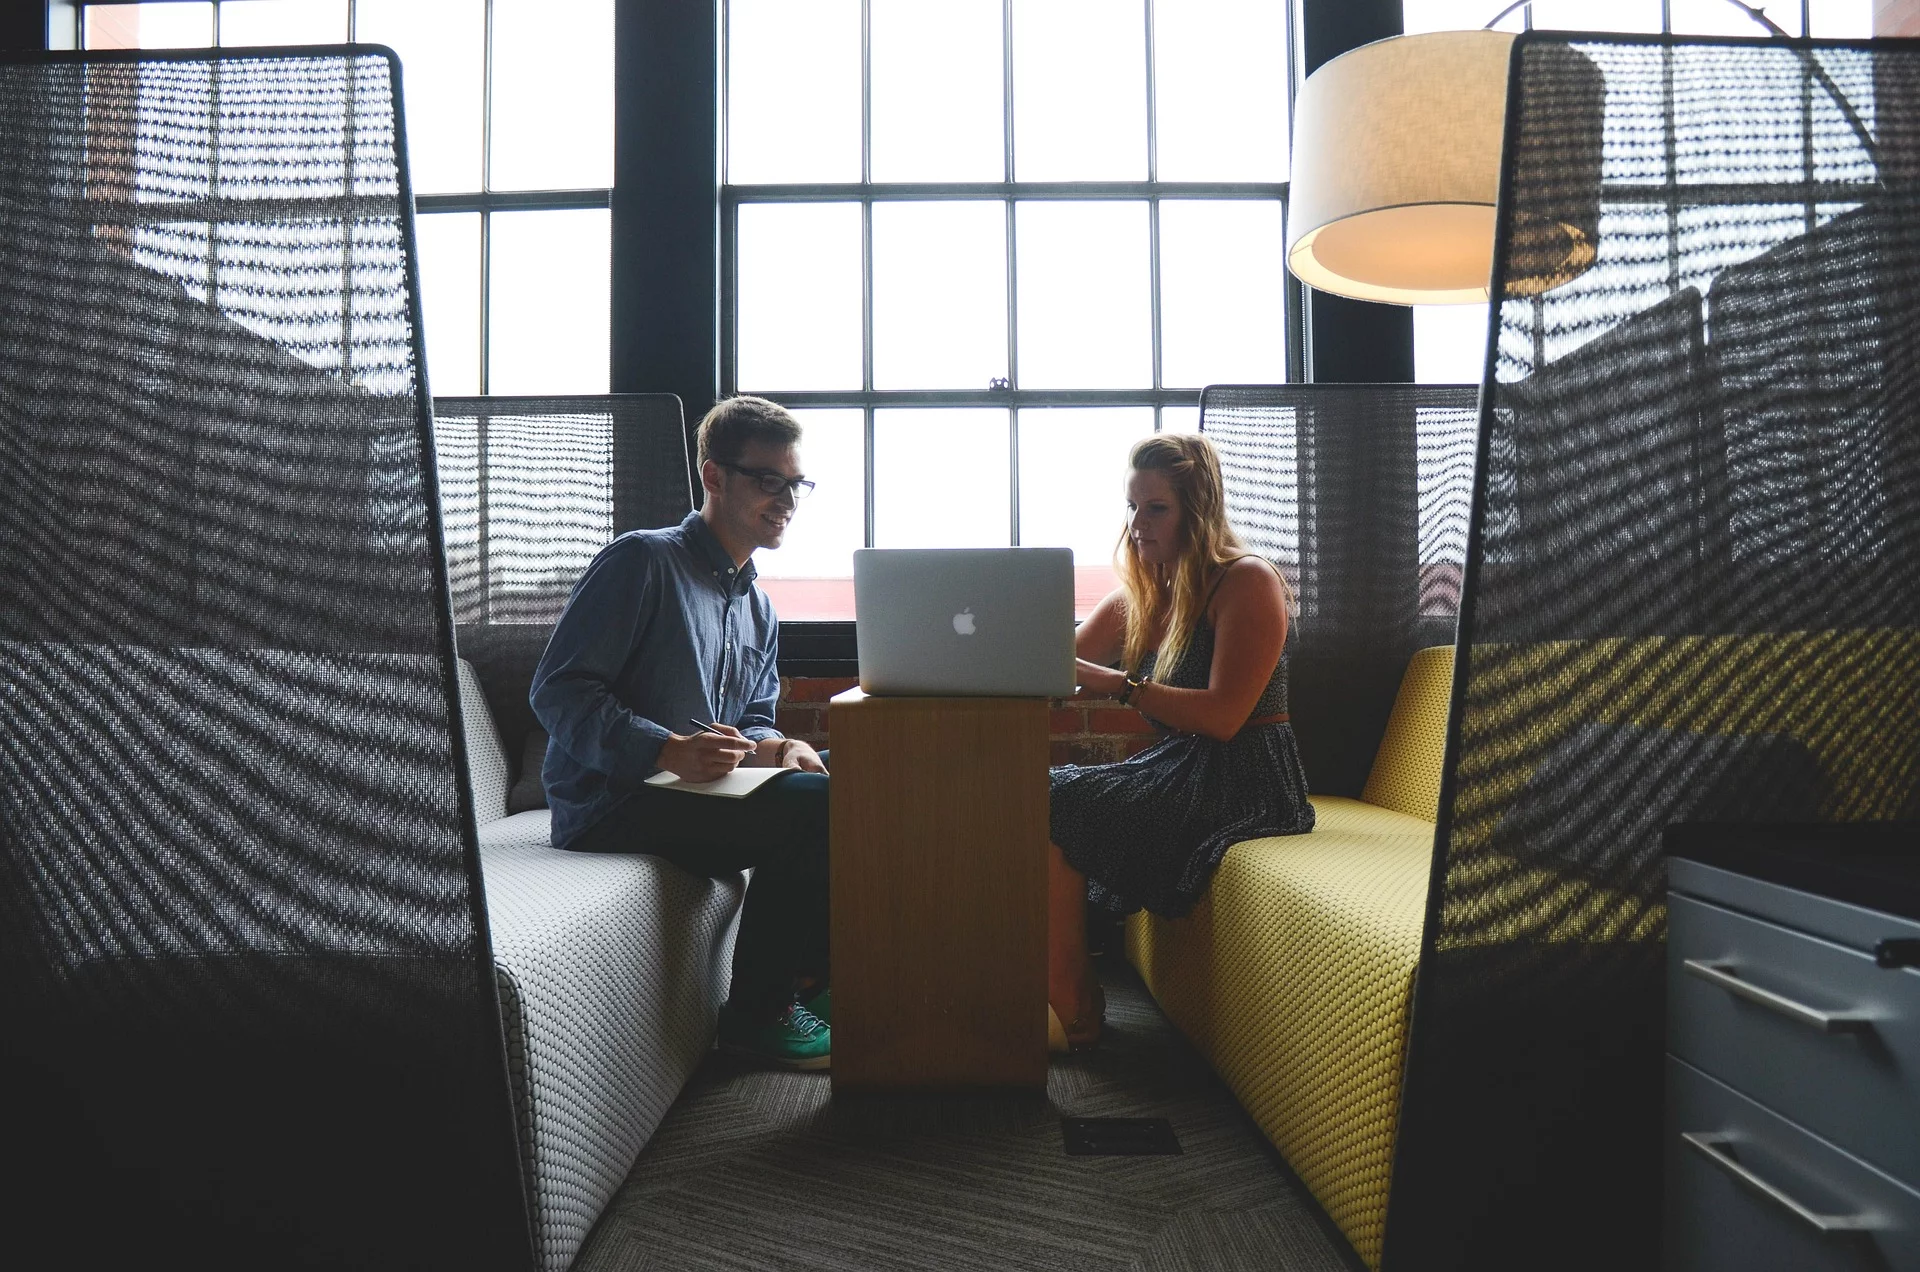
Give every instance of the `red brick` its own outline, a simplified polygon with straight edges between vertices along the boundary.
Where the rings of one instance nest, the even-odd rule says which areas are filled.
[[[1101,738],[1083,738],[1069,740],[1055,741],[1051,744],[1052,762],[1056,764],[1066,764],[1093,765],[1110,763],[1118,758],[1118,748],[1114,740]]]
[[[1070,708],[1056,708],[1050,711],[1049,722],[1049,729],[1052,736],[1079,735],[1086,732],[1086,719],[1084,711],[1076,707]]]
[[[1123,758],[1130,758],[1154,745],[1160,740],[1156,737],[1136,737],[1127,739],[1124,745]]]
[[[832,697],[858,685],[858,679],[847,678],[793,677],[785,680],[783,698],[787,702],[814,702],[823,703]]]
[[[775,725],[784,736],[805,738],[815,733],[824,731],[825,722],[822,713],[817,708],[809,706],[794,707],[784,706],[777,710]]]
[[[1089,710],[1087,731],[1091,734],[1102,735],[1139,735],[1154,733],[1153,727],[1139,712],[1126,708]]]

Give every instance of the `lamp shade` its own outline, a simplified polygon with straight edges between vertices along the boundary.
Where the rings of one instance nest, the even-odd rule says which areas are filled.
[[[1488,299],[1511,49],[1514,35],[1477,29],[1400,36],[1362,46],[1324,64],[1306,80],[1296,103],[1287,249],[1289,267],[1305,284],[1359,299],[1405,304],[1482,302]],[[1536,294],[1580,274],[1594,260],[1598,204],[1548,217],[1524,215],[1515,222],[1524,244],[1524,268],[1508,270],[1508,294]],[[1604,86],[1593,71],[1590,127],[1567,156],[1576,168],[1589,151],[1597,162]]]

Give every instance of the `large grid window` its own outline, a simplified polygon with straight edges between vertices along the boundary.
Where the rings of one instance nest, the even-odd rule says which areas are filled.
[[[1610,0],[1605,5],[1588,0],[1540,0],[1503,20],[1497,30],[1542,29],[1684,35],[1764,36],[1764,29],[1725,0]],[[1453,306],[1425,305],[1414,307],[1415,379],[1423,383],[1477,383],[1482,380],[1489,319],[1487,304]],[[1768,17],[1794,37],[1806,33],[1816,38],[1870,38],[1873,34],[1873,0],[1784,0],[1763,5]],[[1479,28],[1510,4],[1512,0],[1403,0],[1404,29],[1408,33]]]
[[[1110,562],[1123,522],[1124,457],[1132,442],[1159,429],[1193,429],[1204,384],[1298,379],[1297,295],[1283,264],[1291,73],[1288,4],[1258,0],[731,0],[725,6],[722,376],[724,390],[764,394],[795,409],[807,430],[803,463],[820,488],[795,519],[786,546],[759,559],[762,581],[787,619],[851,618],[850,556],[857,547],[1051,545],[1075,550],[1081,614],[1115,584]]]
[[[81,9],[83,46],[92,49],[238,47],[363,42],[390,45],[401,58],[431,389],[441,395],[604,393],[609,383],[610,204],[613,181],[613,0],[92,0]]]

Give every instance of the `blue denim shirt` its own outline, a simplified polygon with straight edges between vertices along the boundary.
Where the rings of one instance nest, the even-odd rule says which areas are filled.
[[[588,829],[658,769],[657,754],[670,733],[691,734],[694,720],[731,724],[752,740],[781,736],[773,726],[779,686],[776,662],[778,622],[771,600],[753,584],[757,573],[751,561],[738,569],[697,511],[674,528],[625,533],[598,554],[574,588],[535,673],[529,696],[535,715],[550,736],[542,773],[552,814],[552,843],[561,847]]]

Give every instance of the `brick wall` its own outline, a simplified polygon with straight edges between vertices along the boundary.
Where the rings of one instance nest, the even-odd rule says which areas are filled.
[[[1052,763],[1092,764],[1113,762],[1136,754],[1154,741],[1154,732],[1139,713],[1110,700],[1055,700],[1049,709]],[[805,740],[820,750],[830,745],[828,733],[828,699],[856,685],[853,679],[783,677],[777,725],[785,735]]]

